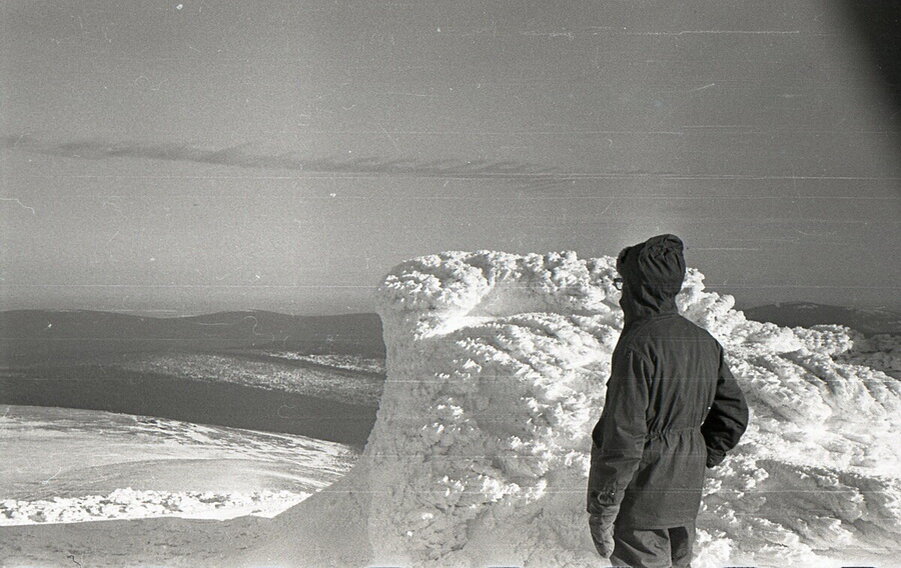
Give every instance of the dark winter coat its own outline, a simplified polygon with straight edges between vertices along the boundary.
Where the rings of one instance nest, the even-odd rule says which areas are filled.
[[[622,250],[616,264],[624,283],[620,303],[624,312],[624,328],[612,357],[612,367],[602,414],[594,429],[588,491],[588,513],[610,517],[618,512],[616,525],[645,528],[665,528],[683,525],[697,518],[706,468],[717,466],[738,442],[748,423],[748,411],[745,399],[728,366],[721,345],[708,332],[678,314],[675,301],[686,273],[681,241],[673,235],[661,235]]]

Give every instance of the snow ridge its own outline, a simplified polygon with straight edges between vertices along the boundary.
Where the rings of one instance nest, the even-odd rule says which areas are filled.
[[[116,490],[106,496],[96,495],[81,497],[56,497],[50,500],[25,501],[12,499],[0,500],[0,526],[65,523],[120,519],[138,519],[173,516],[187,518],[224,520],[246,515],[272,517],[307,498],[311,494],[267,490],[244,492],[232,492],[194,491],[172,492],[125,488]]]

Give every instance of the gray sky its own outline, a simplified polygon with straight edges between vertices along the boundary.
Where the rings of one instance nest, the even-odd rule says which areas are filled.
[[[686,242],[688,263],[706,273],[708,287],[735,295],[741,307],[787,300],[806,300],[839,305],[900,308],[898,248],[901,176],[898,114],[890,108],[868,58],[844,19],[825,2],[533,2],[370,2],[2,2],[2,15],[2,199],[2,309],[29,307],[105,309],[161,315],[252,308],[298,313],[369,311],[371,290],[392,266],[412,256],[448,250],[492,249],[523,253],[573,249],[583,256],[615,255],[622,247],[663,232],[675,232]]]

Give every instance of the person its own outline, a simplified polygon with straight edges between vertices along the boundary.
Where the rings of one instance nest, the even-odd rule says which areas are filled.
[[[685,269],[682,241],[676,235],[664,234],[621,250],[616,263],[624,320],[623,330],[612,355],[612,365],[602,414],[593,430],[587,504],[590,532],[599,555],[609,556],[612,565],[636,568],[689,567],[705,471],[722,463],[727,452],[734,448],[747,427],[749,414],[746,401],[727,364],[722,346],[710,333],[679,315],[675,299],[683,284]]]

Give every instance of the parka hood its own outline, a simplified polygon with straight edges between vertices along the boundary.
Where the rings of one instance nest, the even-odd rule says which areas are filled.
[[[626,325],[636,320],[665,313],[678,313],[675,298],[681,289],[686,272],[682,241],[677,236],[670,234],[663,234],[649,238],[645,242],[624,248],[618,255],[616,267],[623,281],[622,295],[619,302],[624,312],[624,321]]]

